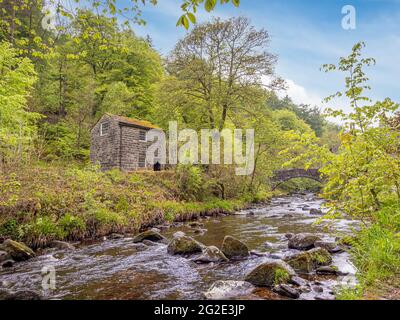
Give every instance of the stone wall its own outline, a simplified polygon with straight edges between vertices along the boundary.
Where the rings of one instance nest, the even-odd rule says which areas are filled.
[[[102,170],[109,170],[113,168],[119,168],[124,171],[133,171],[142,169],[152,169],[152,166],[148,164],[144,161],[144,167],[139,166],[139,158],[142,154],[142,160],[145,160],[146,150],[151,143],[141,141],[139,136],[141,131],[150,129],[141,128],[121,123],[109,116],[104,115],[92,130],[91,137],[91,150],[90,158],[93,163],[100,163]],[[100,136],[100,131],[101,123],[105,122],[109,122],[110,126],[109,133],[104,136]]]
[[[119,151],[120,129],[117,121],[116,121],[109,116],[105,115],[101,119],[95,126],[92,130],[91,135],[90,158],[92,163],[99,164],[103,170],[108,170],[119,167]],[[100,131],[101,123],[105,122],[109,122],[110,126],[109,133],[104,136],[100,136]]]

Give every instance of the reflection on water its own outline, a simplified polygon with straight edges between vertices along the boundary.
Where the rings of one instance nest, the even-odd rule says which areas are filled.
[[[217,280],[242,280],[251,269],[269,258],[253,256],[245,260],[212,265],[198,265],[188,259],[167,254],[165,245],[147,246],[143,244],[134,244],[130,238],[115,240],[109,240],[81,246],[73,251],[49,251],[45,254],[26,262],[17,264],[13,268],[0,271],[0,285],[13,290],[26,289],[41,290],[41,269],[45,266],[54,266],[56,271],[56,290],[46,294],[48,298],[61,299],[204,299],[203,293]],[[282,256],[294,251],[287,249],[286,233],[312,232],[318,234],[323,240],[333,240],[338,233],[351,233],[355,223],[348,220],[340,220],[330,223],[314,224],[320,217],[310,215],[309,208],[320,208],[322,200],[314,199],[309,195],[305,197],[297,196],[274,199],[270,205],[255,209],[242,211],[230,216],[210,218],[202,221],[207,231],[203,234],[195,234],[194,230],[185,225],[167,230],[164,235],[170,238],[177,231],[184,231],[206,245],[221,246],[223,238],[227,235],[231,235],[245,242],[250,249]],[[354,268],[348,260],[348,253],[342,253],[334,256],[334,263],[340,270],[350,273],[344,278],[318,277],[318,283],[331,290],[337,285],[338,281],[354,281]],[[266,289],[261,288],[249,295],[237,298],[256,299],[281,299],[278,295]],[[311,293],[305,293],[300,298],[311,299],[315,296]]]

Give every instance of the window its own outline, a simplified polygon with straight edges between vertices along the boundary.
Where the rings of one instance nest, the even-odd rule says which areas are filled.
[[[142,141],[146,141],[146,131],[144,130],[140,130],[139,133],[139,140]]]
[[[146,153],[144,152],[140,152],[139,155],[138,164],[139,168],[145,168],[146,166]]]
[[[108,122],[103,122],[105,123],[101,123],[100,128],[100,136],[103,136],[108,135],[110,128],[110,123]]]

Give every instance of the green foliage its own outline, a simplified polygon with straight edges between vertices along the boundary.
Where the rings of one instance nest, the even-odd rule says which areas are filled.
[[[400,207],[396,207],[390,206],[374,214],[375,223],[367,228],[363,228],[358,235],[357,241],[352,251],[355,258],[357,266],[361,272],[361,278],[364,285],[370,285],[374,284],[378,281],[387,279],[392,276],[400,274],[400,239],[399,235],[400,229]]]
[[[345,73],[345,91],[337,93],[327,98],[327,102],[336,97],[345,97],[349,99],[350,113],[339,110],[328,109],[328,115],[339,118],[344,124],[343,129],[339,134],[340,146],[334,154],[327,144],[323,146],[315,134],[297,135],[292,136],[296,142],[288,153],[295,156],[286,165],[301,162],[307,166],[317,166],[327,179],[323,194],[328,201],[329,212],[328,217],[333,218],[344,215],[360,220],[363,224],[355,239],[343,239],[342,242],[352,244],[352,253],[359,272],[360,287],[353,289],[345,289],[340,295],[344,298],[356,298],[365,290],[376,287],[386,281],[393,281],[400,273],[400,240],[399,233],[400,179],[399,172],[400,162],[399,151],[400,145],[399,132],[392,127],[387,119],[400,107],[389,99],[373,103],[365,94],[370,88],[364,69],[376,63],[373,58],[364,58],[361,53],[364,43],[358,43],[353,48],[352,52],[349,56],[341,58],[338,65],[326,65],[322,68],[327,72],[337,70]]]
[[[71,240],[78,240],[83,238],[85,233],[86,227],[85,221],[80,217],[68,213],[62,217],[58,222],[58,227],[64,239]]]
[[[13,239],[18,239],[19,237],[19,225],[17,220],[15,219],[9,219],[0,225],[0,235],[12,238]]]
[[[192,200],[201,199],[202,195],[202,188],[203,182],[201,173],[201,169],[197,166],[189,165],[183,165],[181,164],[177,166],[177,180],[179,193],[180,197],[184,200]]]
[[[368,79],[362,68],[370,65],[375,61],[370,58],[362,58],[361,51],[363,43],[355,45],[351,54],[347,57],[341,59],[338,66],[328,65],[324,67],[327,71],[336,69],[347,73],[345,80],[346,86],[345,92],[336,94],[329,98],[345,95],[350,101],[351,112],[347,114],[341,111],[329,110],[329,115],[338,117],[345,123],[344,130],[339,134],[341,144],[337,153],[332,153],[328,146],[320,146],[320,140],[313,134],[292,136],[298,143],[294,144],[290,154],[296,154],[288,165],[301,161],[305,161],[306,167],[314,166],[321,167],[321,171],[328,181],[324,189],[324,195],[329,201],[328,205],[332,215],[347,214],[362,220],[370,220],[373,213],[381,208],[386,200],[393,197],[400,201],[399,161],[398,152],[400,145],[397,132],[387,125],[385,119],[398,108],[398,105],[387,99],[382,102],[377,102],[371,105],[369,98],[363,95],[369,87],[367,83]]]
[[[298,131],[301,133],[307,132],[311,131],[310,127],[302,120],[297,117],[296,114],[288,110],[278,110],[273,113],[273,115],[278,124],[281,128],[281,130],[286,131]]]
[[[19,57],[17,52],[8,42],[1,42],[0,45],[0,138],[0,164],[9,162],[11,158],[14,165],[16,161],[23,160],[26,154],[28,149],[32,147],[36,132],[36,121],[40,118],[39,114],[28,111],[26,107],[27,99],[34,83],[36,79],[36,75],[33,65],[29,59]]]
[[[289,274],[286,270],[279,268],[275,270],[274,277],[274,282],[273,280],[274,285],[278,285],[284,283],[285,283],[290,279],[290,275]]]
[[[335,292],[335,296],[337,300],[359,300],[362,298],[363,292],[361,286],[357,285],[355,288],[351,287],[342,287],[337,290],[337,292]]]
[[[49,242],[59,238],[63,238],[63,235],[57,225],[54,221],[54,219],[49,216],[41,216],[43,217],[38,217],[31,222],[23,225],[19,229],[19,238],[23,239],[31,246],[36,248],[45,246]]]

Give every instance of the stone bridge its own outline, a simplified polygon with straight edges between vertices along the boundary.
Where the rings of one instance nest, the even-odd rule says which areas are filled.
[[[321,175],[321,174],[318,169],[307,169],[309,170],[301,169],[288,169],[284,170],[278,170],[274,172],[274,177],[273,175],[272,182],[274,183],[273,188],[274,191],[278,186],[287,181],[292,179],[299,178],[308,178],[316,181],[322,183],[324,180]]]

